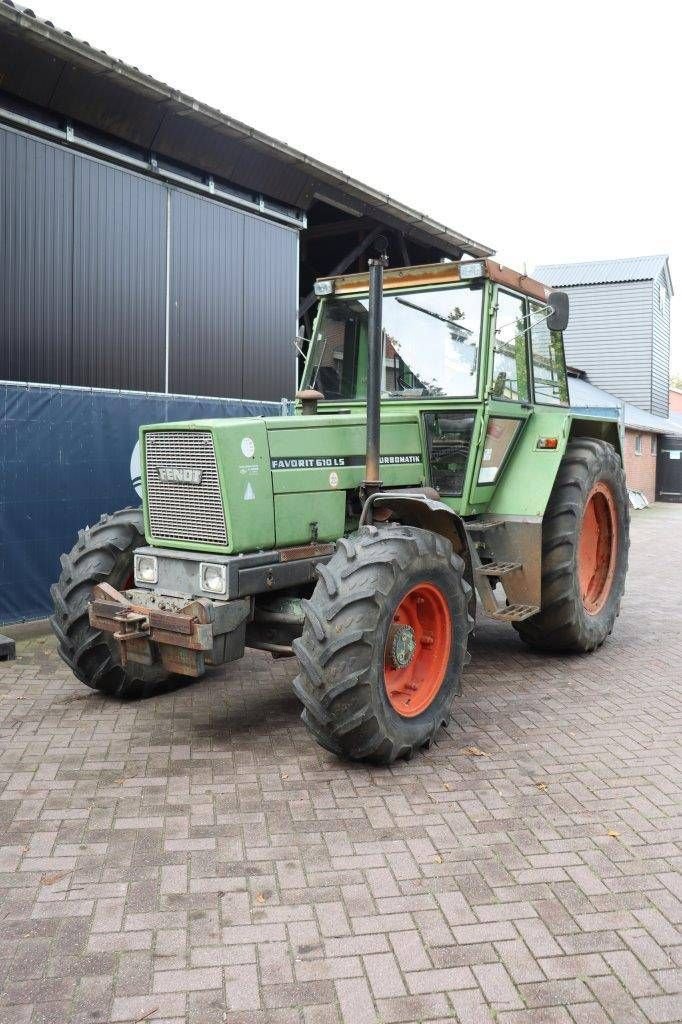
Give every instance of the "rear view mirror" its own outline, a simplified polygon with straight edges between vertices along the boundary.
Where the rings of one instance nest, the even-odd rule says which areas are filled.
[[[568,324],[569,318],[569,299],[567,293],[561,291],[555,290],[550,292],[547,304],[551,307],[551,311],[547,319],[547,327],[550,332],[561,332],[565,330]]]

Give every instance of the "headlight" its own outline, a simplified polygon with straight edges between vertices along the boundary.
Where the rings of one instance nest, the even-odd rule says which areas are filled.
[[[200,563],[200,586],[202,590],[209,593],[222,595],[226,594],[227,587],[226,568],[224,565],[209,563]]]
[[[134,578],[136,584],[156,584],[158,581],[158,564],[156,556],[141,554],[134,554]]]

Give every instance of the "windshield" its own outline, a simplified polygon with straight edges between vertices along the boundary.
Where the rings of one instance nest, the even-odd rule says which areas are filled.
[[[483,290],[464,286],[383,295],[383,325],[382,396],[387,398],[448,397],[468,397],[476,395]],[[328,400],[365,399],[367,389],[367,345],[368,297],[326,299],[318,322],[309,366],[306,375],[306,385],[319,389]]]

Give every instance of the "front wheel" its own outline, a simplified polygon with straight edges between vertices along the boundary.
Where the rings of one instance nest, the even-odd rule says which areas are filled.
[[[577,438],[568,443],[543,520],[541,611],[536,615],[515,625],[522,639],[531,646],[543,650],[583,652],[593,651],[602,644],[611,631],[619,611],[627,569],[629,541],[629,499],[621,461],[613,446],[599,439]]]
[[[50,588],[55,612],[50,621],[59,643],[60,656],[77,678],[90,687],[110,696],[131,699],[152,695],[168,680],[168,673],[158,665],[147,666],[130,662],[126,668],[121,665],[117,644],[109,634],[95,628],[89,623],[88,608],[91,595],[96,584],[106,582],[118,590],[125,590],[133,585],[133,551],[145,543],[142,509],[128,508],[109,515],[103,515],[97,524],[80,531],[77,542],[70,552],[61,556],[62,570],[58,581]]]
[[[453,698],[459,693],[469,633],[473,625],[467,607],[470,588],[463,578],[464,565],[446,538],[430,532],[406,526],[366,527],[340,542],[330,562],[319,567],[320,579],[310,600],[304,602],[305,624],[302,636],[293,645],[301,670],[293,686],[304,707],[302,719],[319,744],[340,756],[386,764],[428,745],[439,728],[448,722]]]

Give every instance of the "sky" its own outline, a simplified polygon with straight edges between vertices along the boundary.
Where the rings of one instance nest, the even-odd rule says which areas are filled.
[[[668,253],[674,288],[682,295],[681,137],[678,128],[682,80],[679,44],[682,7],[664,0],[580,0],[559,4],[529,0],[432,0],[418,4],[392,0],[346,0],[342,6],[306,0],[180,3],[170,0],[39,0],[35,13],[94,46],[236,118],[350,174],[496,250],[503,264],[530,271],[538,264]],[[682,375],[682,322],[679,297],[672,300],[672,370]]]

